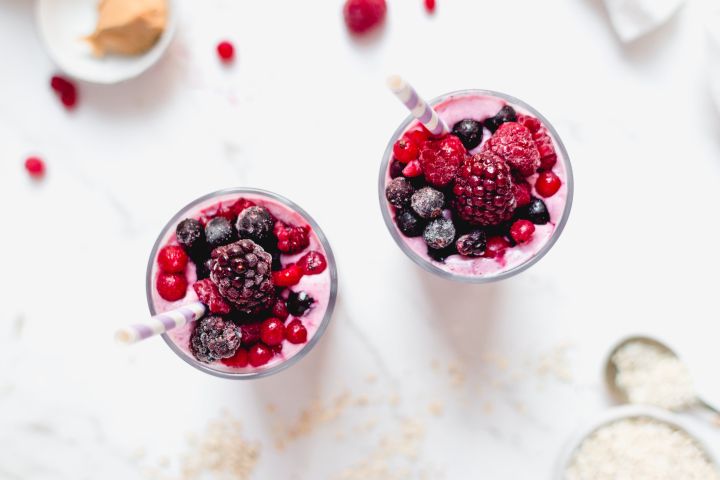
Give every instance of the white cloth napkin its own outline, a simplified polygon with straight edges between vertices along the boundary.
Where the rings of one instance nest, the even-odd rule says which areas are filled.
[[[676,13],[686,0],[604,0],[610,17],[611,22],[618,35],[623,42],[630,42],[650,32],[666,22]]]

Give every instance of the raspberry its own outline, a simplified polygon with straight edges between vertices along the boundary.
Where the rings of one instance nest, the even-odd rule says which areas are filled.
[[[425,0],[424,2],[427,12],[431,14],[435,12],[436,4],[435,0]]]
[[[405,178],[399,177],[388,182],[385,192],[386,198],[391,204],[397,208],[401,208],[409,204],[411,196],[413,195],[414,189],[411,183]]]
[[[412,178],[422,175],[423,171],[420,162],[417,160],[413,160],[406,165],[402,171],[402,173],[405,177]]]
[[[525,127],[515,122],[506,122],[499,126],[495,133],[486,143],[482,149],[493,152],[507,162],[511,168],[515,170],[525,177],[534,174],[540,165],[540,155],[529,130]]]
[[[248,347],[254,345],[260,341],[260,323],[255,323],[253,324],[248,324],[240,325],[239,329],[241,333],[241,337],[242,345]]]
[[[513,191],[513,186],[509,165],[499,157],[488,151],[484,151],[480,153],[466,158],[460,168],[453,189],[455,196],[454,206],[459,217],[472,224],[487,226],[496,225],[511,218],[516,208],[516,201]]]
[[[30,175],[32,177],[36,179],[43,177],[45,173],[45,165],[42,159],[38,157],[29,157],[24,161],[24,166],[26,170]]]
[[[295,285],[300,281],[304,273],[301,267],[295,264],[292,264],[284,269],[273,273],[272,274],[273,283],[279,287],[287,287]]]
[[[200,301],[207,306],[211,313],[222,314],[229,314],[231,311],[231,305],[221,296],[217,287],[210,279],[204,279],[194,283],[193,287]]]
[[[315,301],[312,297],[310,297],[307,293],[303,291],[299,292],[293,292],[291,291],[288,297],[287,302],[287,309],[289,313],[295,316],[301,316],[308,310],[309,310]]]
[[[236,352],[232,357],[221,359],[221,363],[227,366],[237,368],[243,368],[247,367],[248,363],[248,351],[242,348],[238,348]]]
[[[346,24],[350,31],[356,34],[362,34],[367,32],[380,23],[386,15],[387,7],[385,0],[346,0],[344,7],[344,17]]]
[[[316,275],[321,273],[327,269],[327,261],[322,253],[315,251],[310,251],[304,255],[298,260],[298,264],[305,275]]]
[[[535,118],[528,115],[518,114],[516,122],[524,126],[533,134],[537,132],[542,126],[539,120]]]
[[[516,203],[518,208],[523,207],[527,205],[531,202],[531,185],[523,180],[522,182],[515,182],[513,191],[516,199]]]
[[[448,135],[441,140],[426,142],[423,147],[420,154],[420,163],[426,179],[429,184],[438,187],[442,187],[448,184],[455,178],[459,166],[467,154],[466,150],[459,138],[454,135]]]
[[[234,202],[229,208],[229,210],[234,217],[238,216],[246,209],[250,207],[256,206],[256,204],[252,201],[244,198],[240,198]],[[229,220],[233,221],[233,218],[229,218]]]
[[[419,150],[418,146],[413,142],[407,138],[403,137],[395,142],[393,146],[393,153],[396,159],[402,163],[407,163],[418,158],[419,154]]]
[[[534,234],[535,228],[534,224],[528,220],[521,219],[514,222],[510,229],[510,234],[515,242],[520,243],[524,243],[530,240]]]
[[[164,299],[168,301],[176,301],[185,297],[187,289],[187,281],[184,275],[173,273],[161,273],[157,276],[156,283],[156,287],[159,295]]]
[[[404,136],[416,145],[420,147],[429,140],[432,135],[430,131],[422,124],[418,124],[415,128],[405,133]]]
[[[557,155],[551,138],[546,128],[542,126],[541,122],[536,118],[526,115],[518,115],[517,121],[531,132],[533,139],[540,155],[540,168],[545,170],[550,169],[554,166],[557,161]]]
[[[262,341],[267,345],[272,347],[281,344],[285,337],[285,325],[279,318],[269,318],[262,323],[260,329],[260,336]]]
[[[234,47],[232,43],[228,41],[222,41],[218,43],[216,48],[218,56],[223,62],[227,63],[231,62],[234,58]]]
[[[249,362],[251,366],[255,367],[259,367],[268,363],[274,354],[272,350],[262,343],[258,343],[249,349],[248,356]]]
[[[307,342],[307,330],[306,328],[299,319],[294,319],[287,325],[285,335],[287,339],[290,343],[297,344],[301,344]]]
[[[279,221],[275,223],[274,233],[278,240],[277,247],[281,252],[290,254],[300,252],[309,246],[309,238],[310,226],[293,226],[287,225]]]
[[[288,318],[289,314],[285,300],[279,297],[278,297],[272,307],[271,312],[274,317],[278,318],[283,321],[284,321]]]
[[[50,83],[51,87],[56,93],[64,106],[68,109],[72,109],[77,103],[77,88],[75,84],[68,79],[57,75],[52,77]]]
[[[460,255],[477,257],[482,255],[486,251],[487,241],[486,233],[480,229],[466,234],[459,237],[456,243],[457,250]]]
[[[210,279],[216,284],[221,295],[243,313],[254,314],[268,307],[274,299],[275,290],[271,277],[271,269],[272,257],[261,247],[251,240],[243,239],[231,244],[214,249],[211,254],[212,261]]]
[[[233,357],[241,344],[241,332],[232,322],[223,320],[223,318],[218,316],[207,316],[198,321],[192,334],[190,340],[190,344],[191,350],[196,358],[203,362],[209,363],[216,360]]]
[[[505,252],[510,246],[509,242],[505,238],[501,236],[493,236],[495,237],[490,237],[487,241],[485,252],[482,256],[486,258],[501,258],[504,256]]]
[[[558,191],[562,184],[562,182],[558,176],[552,171],[544,171],[539,174],[535,184],[535,189],[539,195],[546,198],[554,195]]]
[[[236,229],[240,238],[244,238],[252,240],[261,244],[270,237],[274,224],[274,220],[269,211],[265,207],[255,206],[244,209],[239,215],[236,224]]]
[[[180,273],[184,271],[188,262],[188,257],[182,247],[175,245],[167,245],[159,251],[157,260],[160,268],[163,272],[170,273]]]
[[[412,195],[410,203],[413,211],[422,218],[429,219],[439,217],[442,213],[442,209],[445,203],[445,197],[443,193],[430,187],[423,187]]]

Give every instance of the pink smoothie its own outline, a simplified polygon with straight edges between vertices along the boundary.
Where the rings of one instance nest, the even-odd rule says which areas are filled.
[[[309,251],[319,251],[328,261],[328,267],[320,274],[303,276],[297,285],[290,287],[291,291],[308,293],[315,301],[312,307],[300,318],[308,333],[308,342],[301,344],[293,344],[285,340],[282,345],[282,351],[274,356],[267,364],[260,367],[235,368],[227,366],[218,361],[206,365],[217,371],[231,373],[250,373],[270,369],[286,361],[308,346],[322,324],[331,299],[332,273],[331,259],[313,228],[309,236],[310,246],[296,255],[281,255],[282,266],[292,264]],[[228,207],[241,197],[250,200],[260,206],[267,208],[275,218],[291,225],[310,225],[309,221],[300,214],[277,200],[253,193],[231,193],[213,197],[195,206],[169,227],[163,235],[160,246],[177,245],[175,230],[179,222],[186,218],[200,218],[203,214],[216,211],[220,207]],[[158,273],[158,266],[155,260],[151,273],[152,285],[152,302],[156,313],[162,313],[199,300],[192,286],[197,279],[195,265],[190,261],[186,273],[188,288],[184,299],[174,302],[169,302],[160,297],[154,285]],[[166,336],[187,356],[194,362],[197,362],[190,349],[190,338],[195,324],[188,325],[169,331]]]
[[[535,233],[528,243],[517,245],[508,249],[502,258],[468,257],[454,254],[441,263],[433,259],[427,253],[428,248],[422,236],[412,238],[404,236],[393,222],[393,228],[397,229],[397,236],[418,256],[429,263],[447,272],[464,277],[492,277],[521,266],[535,257],[551,239],[564,215],[568,196],[568,174],[567,159],[564,155],[564,149],[558,147],[558,139],[549,130],[558,158],[557,162],[552,170],[563,181],[559,191],[549,198],[540,197],[533,187],[532,195],[541,199],[545,202],[551,221],[544,225],[535,225]],[[538,116],[519,105],[511,103],[501,98],[475,93],[464,93],[449,97],[433,107],[450,128],[462,119],[473,119],[481,122],[495,115],[504,105],[510,105],[517,113],[536,117]],[[482,143],[469,152],[473,154],[480,151],[492,134],[485,128]],[[413,121],[401,135],[417,127],[419,122]],[[530,185],[534,185],[538,174],[527,178]],[[389,165],[385,175],[386,185],[390,180]],[[393,211],[393,207],[386,202],[387,208]],[[444,215],[449,215],[450,211],[446,210]],[[549,126],[543,122],[543,126]]]

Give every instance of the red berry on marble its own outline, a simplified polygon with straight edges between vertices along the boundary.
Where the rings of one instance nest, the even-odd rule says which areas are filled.
[[[184,271],[188,262],[188,257],[183,248],[177,245],[168,245],[160,249],[157,260],[160,268],[163,272],[170,273],[180,273]]]
[[[482,256],[488,258],[501,258],[504,256],[505,252],[510,246],[509,242],[505,238],[501,236],[493,236],[495,237],[490,237],[487,241],[485,252]]]
[[[535,231],[535,226],[531,221],[523,219],[519,219],[513,223],[510,229],[510,234],[515,242],[520,243],[525,243],[529,241],[532,237]]]
[[[352,33],[359,34],[365,33],[377,26],[385,17],[387,9],[386,0],[346,0],[343,11],[346,25]]]
[[[285,333],[286,338],[290,343],[297,344],[301,344],[307,342],[307,330],[306,328],[299,319],[294,319],[287,325]]]
[[[226,40],[219,42],[216,48],[217,53],[221,61],[227,63],[231,62],[234,58],[234,47],[232,43]]]
[[[279,271],[272,272],[272,277],[274,285],[280,287],[287,287],[295,285],[300,281],[304,273],[301,267],[296,264],[293,264]]]
[[[261,340],[267,345],[272,347],[281,344],[285,337],[285,325],[279,318],[270,318],[261,323],[260,334]]]
[[[407,138],[403,137],[396,141],[393,147],[393,154],[397,160],[403,163],[407,163],[418,158],[420,152],[418,146],[412,141]]]
[[[324,256],[320,252],[314,251],[310,251],[299,259],[298,264],[302,269],[305,275],[316,275],[322,273],[327,267],[327,262]]]
[[[184,298],[187,290],[187,281],[184,275],[175,273],[161,273],[157,276],[156,287],[159,294],[163,299],[170,301],[176,301]]]
[[[56,93],[65,107],[69,109],[73,108],[77,102],[77,88],[75,84],[68,79],[58,75],[56,75],[51,78],[50,86]]]
[[[283,321],[284,321],[288,318],[289,314],[287,307],[286,301],[282,298],[278,297],[272,307],[271,312],[274,317],[278,318]]]
[[[436,7],[436,3],[435,0],[426,0],[424,1],[425,7],[428,13],[434,13]]]
[[[262,343],[257,343],[250,348],[248,352],[248,358],[250,365],[254,367],[258,367],[267,364],[274,355],[273,351],[266,345]]]
[[[249,362],[249,358],[248,351],[242,348],[238,348],[236,352],[232,357],[226,358],[221,359],[220,362],[225,365],[230,367],[239,368],[246,368]]]
[[[538,176],[535,185],[536,190],[539,195],[546,198],[554,195],[560,189],[562,182],[558,176],[553,171],[542,171]]]
[[[406,165],[402,172],[405,177],[411,178],[420,176],[423,172],[420,162],[417,160],[413,160]]]
[[[24,166],[26,170],[32,177],[37,179],[43,177],[45,173],[45,164],[43,160],[38,157],[29,157],[24,161]]]

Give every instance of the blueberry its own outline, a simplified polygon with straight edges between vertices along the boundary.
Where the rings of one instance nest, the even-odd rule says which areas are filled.
[[[427,225],[424,231],[423,236],[426,243],[430,248],[438,250],[443,249],[452,244],[456,234],[456,230],[452,221],[441,217],[433,220]]]
[[[409,204],[412,195],[415,190],[408,179],[401,177],[392,180],[388,183],[385,192],[387,200],[394,206],[398,208],[402,208]]]
[[[438,249],[428,248],[428,255],[436,261],[440,262],[444,262],[447,257],[458,254],[458,252],[454,244],[451,243],[448,247],[442,249]]]
[[[542,225],[546,224],[550,221],[550,217],[549,213],[545,204],[542,199],[536,198],[532,198],[530,204],[525,207],[524,217],[525,217],[533,223],[537,225]]]
[[[483,127],[482,123],[472,119],[464,119],[454,125],[452,133],[458,137],[467,150],[471,150],[477,147],[481,143],[483,135]]]
[[[238,217],[236,224],[236,228],[240,238],[250,239],[263,244],[272,234],[274,223],[272,216],[266,208],[257,206],[253,206],[242,211]]]
[[[188,218],[179,223],[176,228],[176,238],[179,244],[188,252],[194,252],[205,247],[205,234],[203,226],[197,219]]]
[[[395,220],[398,227],[403,234],[408,237],[416,237],[422,235],[425,226],[425,222],[410,210],[401,210],[396,213]]]
[[[413,194],[411,198],[411,205],[413,210],[421,217],[426,219],[439,217],[442,213],[442,209],[445,202],[445,198],[443,193],[430,187],[424,187]]]
[[[516,113],[514,109],[507,104],[506,106],[502,107],[498,113],[494,116],[487,119],[484,122],[485,127],[493,133],[498,129],[501,124],[508,122],[513,122],[517,121],[517,117]]]
[[[390,172],[390,177],[394,179],[395,178],[400,177],[402,176],[402,172],[406,165],[396,159],[393,159],[390,165],[389,174]]]
[[[485,251],[487,243],[487,237],[485,232],[481,230],[476,230],[467,234],[460,236],[456,242],[456,246],[458,251],[461,255],[477,257],[482,255]]]
[[[301,316],[311,307],[315,300],[311,297],[304,291],[299,292],[295,292],[291,291],[287,300],[287,306],[288,312],[292,315],[297,316]]]
[[[231,243],[236,239],[236,236],[230,221],[223,217],[216,217],[208,222],[205,228],[205,236],[210,247],[213,248]]]

